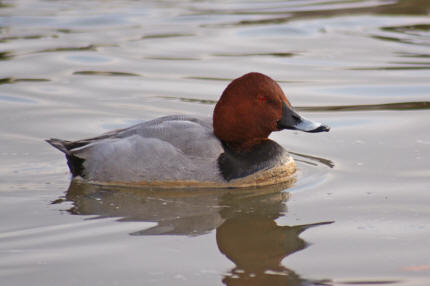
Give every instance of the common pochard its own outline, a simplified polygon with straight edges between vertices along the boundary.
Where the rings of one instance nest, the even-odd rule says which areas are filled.
[[[87,181],[104,184],[128,184],[144,186],[187,187],[244,187],[266,185],[285,182],[295,172],[296,166],[294,160],[283,147],[268,138],[271,132],[286,129],[314,132],[329,131],[328,126],[303,118],[295,112],[279,85],[269,77],[263,74],[252,72],[233,80],[225,89],[213,112],[213,119],[184,115],[174,115],[162,117],[126,128],[112,131],[93,138],[75,141],[69,141],[52,138],[46,141],[65,154],[69,168],[74,178],[82,178]]]

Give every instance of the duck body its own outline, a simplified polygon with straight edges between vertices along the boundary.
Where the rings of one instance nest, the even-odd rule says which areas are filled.
[[[237,185],[241,183],[242,179],[260,171],[270,170],[277,166],[281,168],[288,163],[288,169],[295,169],[294,162],[286,150],[272,140],[267,140],[248,151],[236,152],[220,141],[213,133],[212,119],[178,115],[171,115],[145,122],[123,129],[115,130],[93,138],[76,141],[67,141],[53,138],[46,141],[50,144],[65,153],[68,160],[68,164],[73,176],[80,177],[93,182],[110,182],[117,183],[124,182],[157,185],[167,184],[176,182],[180,185],[197,185],[200,181],[203,186],[216,186]]]
[[[46,141],[51,145],[65,153],[69,168],[74,178],[82,178],[91,182],[110,184],[125,184],[174,187],[246,187],[273,184],[286,181],[295,170],[295,163],[286,150],[275,142],[267,138],[270,132],[285,129],[287,125],[292,125],[291,129],[295,129],[294,125],[305,124],[297,121],[296,113],[292,110],[281,89],[275,82],[266,76],[256,73],[250,73],[232,82],[224,92],[214,111],[213,119],[181,115],[166,116],[125,128],[112,131],[93,138],[75,141],[68,141],[54,138]],[[247,82],[252,82],[268,81],[269,87],[274,87],[276,92],[272,90],[267,91],[267,86],[257,86],[252,93],[238,94],[235,85],[239,82],[239,87]],[[309,132],[328,131],[326,126],[312,122]],[[266,106],[272,95],[274,97],[272,105],[275,112]],[[256,110],[255,104],[260,104],[260,110]],[[256,99],[251,106],[248,100]]]

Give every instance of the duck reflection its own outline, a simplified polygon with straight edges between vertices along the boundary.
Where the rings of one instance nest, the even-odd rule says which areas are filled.
[[[97,217],[120,217],[119,221],[136,221],[157,222],[156,226],[135,232],[130,235],[180,235],[195,236],[207,233],[216,229],[216,239],[219,250],[236,265],[223,279],[225,285],[308,285],[313,282],[303,279],[291,270],[283,266],[281,262],[285,257],[306,247],[306,242],[299,237],[300,233],[311,227],[331,223],[325,222],[305,225],[287,226],[279,226],[275,220],[286,213],[286,202],[290,196],[284,190],[294,183],[294,178],[289,182],[283,185],[261,188],[241,190],[236,189],[200,190],[125,189],[121,188],[95,186],[76,181],[72,182],[66,194],[66,200],[73,202],[73,207],[68,211],[73,214],[86,215],[97,215]]]
[[[324,222],[306,225],[290,226],[278,226],[275,221],[263,216],[253,215],[249,217],[238,217],[228,220],[217,228],[217,243],[220,251],[228,257],[236,265],[224,279],[223,282],[227,285],[310,285],[311,281],[303,279],[293,271],[284,267],[281,263],[282,259],[295,252],[302,250],[307,246],[306,242],[299,237],[300,233],[310,227],[320,225],[332,223],[330,222]],[[324,280],[311,282],[323,286]]]

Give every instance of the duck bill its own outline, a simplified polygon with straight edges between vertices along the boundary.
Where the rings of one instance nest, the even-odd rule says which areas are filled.
[[[282,104],[282,118],[277,122],[277,126],[279,130],[287,129],[296,130],[313,133],[320,132],[327,132],[331,129],[327,125],[307,119],[301,116],[290,107],[284,102]]]

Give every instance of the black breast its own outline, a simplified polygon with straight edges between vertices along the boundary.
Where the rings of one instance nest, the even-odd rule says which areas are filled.
[[[224,152],[218,158],[218,165],[224,179],[227,181],[234,179],[245,177],[263,169],[268,169],[281,164],[287,159],[288,152],[281,146],[272,140],[266,140],[255,146],[253,146],[251,150],[243,151],[236,151],[232,149],[226,144],[223,143]]]

